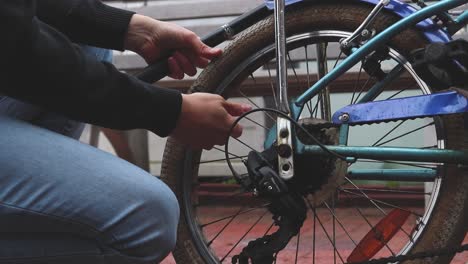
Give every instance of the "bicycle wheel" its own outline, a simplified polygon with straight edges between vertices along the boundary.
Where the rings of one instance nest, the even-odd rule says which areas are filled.
[[[326,161],[305,157],[305,171],[301,171],[293,188],[300,189],[309,210],[300,232],[276,257],[276,263],[344,263],[367,233],[395,209],[410,213],[409,217],[399,226],[396,234],[373,258],[385,257],[459,245],[466,233],[468,217],[468,179],[457,166],[435,163],[424,163],[369,160],[359,160],[350,165],[345,176],[338,176],[328,168]],[[166,146],[161,174],[176,194],[180,202],[181,212],[177,246],[173,254],[178,263],[230,263],[231,257],[237,254],[252,240],[275,231],[274,226],[264,200],[242,190],[229,174],[222,149],[216,148],[211,151],[192,151],[170,138]],[[349,35],[371,11],[368,5],[329,3],[316,5],[303,4],[289,7],[286,13],[286,25],[289,74],[288,89],[292,97],[309,87],[316,80],[319,64],[333,67],[345,57],[338,48],[338,40]],[[225,49],[224,54],[205,69],[190,91],[219,93],[225,97],[247,101],[256,107],[272,105],[274,101],[274,72],[269,69],[274,63],[273,17],[269,17],[243,32]],[[465,149],[467,145],[463,119],[460,115],[441,118],[432,118],[350,127],[348,145],[369,146],[409,146],[423,148]],[[312,99],[304,109],[300,120],[306,126],[329,121],[329,112],[342,106],[358,102],[364,97],[369,87],[378,82],[372,72],[368,74],[361,63],[329,86],[330,97],[324,94]],[[414,72],[405,58],[410,51],[423,46],[426,42],[417,30],[406,30],[389,42],[389,55],[378,61],[379,68],[386,73],[401,64],[405,71],[373,99],[380,100],[418,94],[427,94],[433,92]],[[276,119],[266,112],[243,121],[244,134],[229,153],[236,168],[245,172],[241,160],[253,149],[262,151],[266,133],[257,131],[270,128]],[[360,181],[348,173],[355,168],[410,170],[423,170],[433,176],[411,182],[401,179],[387,181],[377,178],[373,181]],[[397,21],[399,17],[383,12],[374,24],[374,30],[379,31]],[[453,256],[432,258],[433,263],[448,263]],[[310,173],[319,174],[318,180],[311,180],[304,175]]]

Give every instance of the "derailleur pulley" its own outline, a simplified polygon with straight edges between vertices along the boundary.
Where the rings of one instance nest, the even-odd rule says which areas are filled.
[[[250,242],[240,253],[232,258],[232,263],[248,264],[249,260],[254,264],[270,264],[274,262],[275,254],[281,250],[287,245],[291,238],[298,234],[306,218],[306,206],[304,200],[299,194],[289,191],[287,186],[283,179],[281,179],[274,165],[277,154],[276,149],[273,147],[261,153],[254,151],[250,152],[246,163],[249,174],[248,182],[241,183],[244,185],[249,184],[251,189],[260,197],[270,201],[268,208],[273,215],[274,223],[280,228],[274,233],[263,237]]]

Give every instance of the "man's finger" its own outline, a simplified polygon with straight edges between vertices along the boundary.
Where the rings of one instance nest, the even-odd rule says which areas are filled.
[[[179,66],[175,58],[171,57],[168,60],[168,65],[170,74],[168,76],[174,79],[178,79],[179,80],[183,78],[184,77],[184,73],[183,72]]]
[[[210,61],[211,60],[209,60],[205,58],[200,57],[195,59],[195,65],[200,68],[206,68]]]
[[[197,70],[196,69],[195,67],[189,60],[186,56],[179,52],[175,52],[173,55],[179,66],[182,70],[182,71],[190,76],[194,76],[195,75]]]
[[[231,136],[235,138],[237,138],[241,136],[243,131],[243,127],[239,124],[237,124],[233,129],[231,133]]]
[[[210,60],[219,56],[222,54],[222,50],[219,48],[212,48],[202,43],[201,44],[198,54],[202,57]]]
[[[190,50],[186,50],[182,51],[183,56],[184,55],[190,60],[193,65],[199,68],[204,68],[209,64],[210,60],[200,56]]]
[[[224,103],[224,107],[229,114],[233,116],[239,116],[253,109],[252,108],[250,105],[225,101]]]

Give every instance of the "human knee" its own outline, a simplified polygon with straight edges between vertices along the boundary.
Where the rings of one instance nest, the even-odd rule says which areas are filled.
[[[131,232],[138,235],[134,237],[133,241],[126,244],[125,254],[142,259],[147,259],[158,262],[168,255],[175,247],[177,236],[177,227],[179,219],[179,205],[175,196],[169,188],[161,182],[156,188],[149,192],[142,193],[141,198],[143,202],[140,215],[138,216],[139,220],[138,227],[134,227]]]
[[[156,247],[166,255],[170,253],[174,248],[176,243],[177,235],[177,228],[179,220],[180,213],[179,206],[177,199],[171,190],[168,187],[166,192],[165,190],[164,200],[161,205],[161,197],[159,196],[151,200],[151,203],[154,203],[152,207],[154,214],[159,220],[158,225],[154,231],[159,234],[159,239],[155,240]]]

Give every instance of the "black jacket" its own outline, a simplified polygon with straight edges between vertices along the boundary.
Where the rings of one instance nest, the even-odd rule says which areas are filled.
[[[124,38],[132,13],[107,6],[96,0],[1,0],[0,8],[0,92],[7,95],[41,106],[52,111],[63,113],[71,118],[107,127],[121,129],[144,128],[152,131],[161,136],[167,136],[175,126],[180,112],[182,99],[180,93],[169,89],[157,88],[120,72],[111,64],[97,61],[84,54],[74,42],[115,49],[123,49]]]

